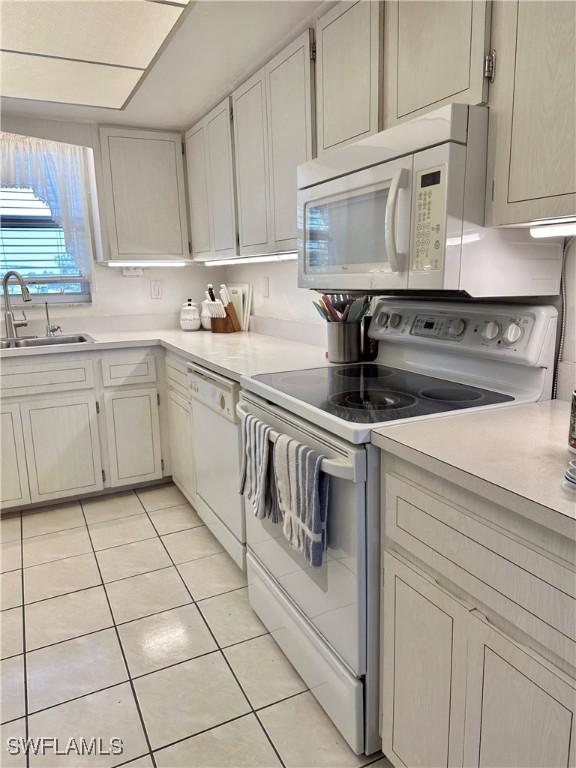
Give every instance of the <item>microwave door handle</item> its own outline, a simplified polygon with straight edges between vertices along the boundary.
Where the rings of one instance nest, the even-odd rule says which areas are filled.
[[[396,210],[399,190],[408,186],[408,170],[402,167],[395,175],[391,183],[387,200],[385,214],[385,245],[392,271],[397,273],[402,271],[400,263],[400,259],[404,254],[397,252],[396,233]]]

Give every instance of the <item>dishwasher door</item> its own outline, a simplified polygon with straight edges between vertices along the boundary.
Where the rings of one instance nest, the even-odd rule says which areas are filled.
[[[195,458],[197,490],[197,512],[223,546],[240,566],[244,568],[245,552],[245,525],[243,500],[239,492],[240,480],[240,435],[236,409],[239,387],[237,383],[197,366],[189,365],[189,380],[191,395],[193,453]]]

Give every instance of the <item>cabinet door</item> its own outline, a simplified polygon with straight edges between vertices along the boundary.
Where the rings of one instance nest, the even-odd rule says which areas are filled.
[[[196,479],[192,443],[192,417],[189,403],[180,395],[169,389],[168,396],[170,449],[172,477],[174,481],[190,502],[194,503],[196,492]]]
[[[485,0],[392,0],[385,5],[384,121],[386,128],[396,122],[451,102],[479,104],[487,100],[487,81],[484,76],[484,58],[489,42],[489,3]]]
[[[21,417],[19,405],[15,403],[10,404],[3,401],[0,416],[0,495],[1,493],[0,504],[3,509],[30,503],[30,494],[28,482]]]
[[[576,212],[576,143],[574,139],[574,126],[576,122],[576,68],[574,62],[574,52],[576,48],[576,3],[551,0],[545,2],[495,2],[493,12],[493,43],[497,56],[496,80],[490,89],[489,167],[487,189],[487,222],[494,225],[520,223],[550,217],[574,216]]]
[[[267,65],[266,70],[270,181],[272,242],[275,250],[294,250],[297,246],[297,166],[313,157],[313,148],[310,43],[312,30],[308,30],[285,49]]]
[[[356,141],[378,130],[379,121],[380,19],[380,3],[369,0],[359,0],[355,2],[340,2],[316,22],[317,57],[316,61],[317,103],[317,133],[318,153]]]
[[[29,477],[31,502],[39,502],[97,491],[103,488],[102,470],[95,396],[89,392],[56,399],[49,398],[42,400],[21,403],[21,409],[26,457]]]
[[[172,258],[189,259],[185,203],[182,146],[182,139],[180,133],[167,133],[103,127],[100,131],[105,188],[105,201],[112,259],[135,260]]]
[[[575,765],[576,757],[575,741],[576,685],[535,655],[524,650],[483,621],[471,614],[469,636],[468,687],[466,707],[465,765],[487,768],[564,768]]]
[[[186,157],[192,253],[194,257],[203,260],[211,251],[211,240],[209,210],[209,201],[207,171],[206,144],[206,134],[204,122],[187,132],[185,137]]]
[[[389,552],[385,552],[383,581],[382,694],[382,751],[396,764],[419,768],[461,765],[464,720],[466,647],[465,633],[467,610],[432,581],[406,565]]]
[[[209,204],[211,228],[212,254],[220,258],[237,255],[237,233],[231,123],[230,98],[227,98],[205,117],[206,135],[206,150],[208,174]]]
[[[158,403],[158,391],[154,388],[149,389],[124,389],[113,392],[106,392],[104,396],[110,467],[110,486],[118,486],[151,480],[162,477],[162,466]]]
[[[269,182],[267,148],[266,103],[266,87],[265,70],[262,69],[233,93],[235,157],[238,198],[240,253],[246,254],[270,251],[270,230],[268,196]]]

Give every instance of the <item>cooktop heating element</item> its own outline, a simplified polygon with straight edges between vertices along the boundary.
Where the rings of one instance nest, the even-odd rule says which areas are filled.
[[[285,372],[255,376],[256,380],[290,396],[345,420],[360,423],[375,423],[511,401],[513,397],[501,393],[372,363],[310,369],[306,371]]]

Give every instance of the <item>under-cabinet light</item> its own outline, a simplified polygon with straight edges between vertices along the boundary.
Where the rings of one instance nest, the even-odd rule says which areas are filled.
[[[292,251],[290,252],[283,252],[272,254],[266,254],[243,257],[241,256],[223,259],[212,260],[204,262],[205,266],[224,266],[248,264],[271,262],[296,261],[298,256],[297,252]]]
[[[174,260],[154,261],[144,260],[142,261],[108,261],[107,264],[109,267],[122,268],[147,268],[170,267],[183,267],[191,263],[191,262],[183,260]]]
[[[534,238],[559,237],[568,237],[576,235],[576,221],[571,221],[567,222],[563,222],[544,224],[530,227],[530,235]]]

